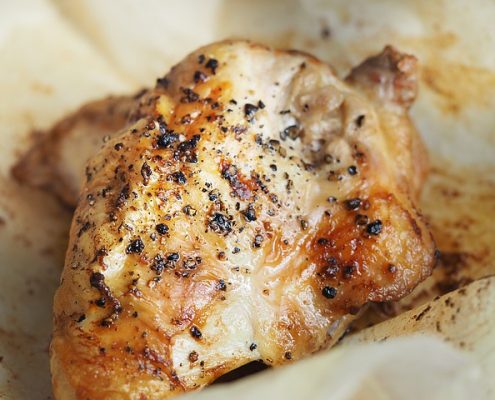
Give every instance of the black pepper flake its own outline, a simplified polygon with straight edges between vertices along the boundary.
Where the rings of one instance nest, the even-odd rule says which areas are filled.
[[[187,215],[190,216],[195,216],[197,212],[197,210],[192,207],[193,206],[187,205],[185,206],[184,206],[182,211]]]
[[[157,142],[157,146],[160,148],[168,148],[172,146],[173,144],[179,140],[179,135],[170,130],[165,129],[162,131],[161,127],[160,130],[161,134],[158,137]]]
[[[203,82],[206,81],[207,77],[202,71],[196,71],[193,78],[195,83]]]
[[[261,246],[264,240],[264,238],[261,234],[257,234],[254,239],[253,246],[256,248],[262,247]]]
[[[213,217],[211,218],[209,222],[209,226],[212,230],[213,232],[222,234],[226,235],[232,231],[232,225],[229,219],[224,215],[220,213],[214,213]]]
[[[253,351],[257,348],[257,344],[253,343],[251,343],[249,347],[250,352],[251,351]]]
[[[256,221],[257,218],[256,213],[256,212],[252,204],[249,204],[248,208],[242,212],[242,213],[247,221],[249,222]]]
[[[197,327],[193,325],[190,329],[190,332],[191,336],[197,339],[199,339],[203,336],[202,335],[201,331]]]
[[[169,179],[181,185],[185,184],[187,181],[187,179],[183,172],[179,171],[178,171],[169,175]]]
[[[355,220],[356,224],[361,226],[364,225],[368,224],[369,219],[367,215],[361,214],[356,214]]]
[[[265,108],[265,104],[260,100],[258,102],[258,107],[259,109],[263,109]]]
[[[205,56],[202,54],[201,53],[198,57],[198,62],[199,64],[203,64],[205,60]]]
[[[162,223],[158,224],[157,224],[155,228],[157,232],[161,235],[162,235],[166,234],[169,230],[169,228],[166,224]]]
[[[77,323],[81,323],[82,322],[86,319],[86,315],[85,314],[81,314],[77,320],[76,321]]]
[[[308,222],[306,220],[302,219],[300,221],[300,225],[302,230],[306,230],[308,227]]]
[[[106,299],[103,297],[100,298],[95,301],[95,303],[96,305],[101,308],[104,308],[106,304]]]
[[[217,283],[217,287],[216,285],[217,290],[222,291],[226,291],[227,287],[225,281],[222,279],[220,279]]]
[[[359,128],[363,126],[365,119],[365,115],[360,115],[356,118],[355,122],[357,127]]]
[[[236,254],[240,252],[240,248],[238,247],[234,247],[233,251],[231,252],[234,254]]]
[[[154,271],[156,272],[156,274],[160,275],[166,267],[167,266],[165,261],[162,257],[161,255],[157,255],[156,257],[155,255],[154,261],[150,268]]]
[[[197,361],[199,357],[197,352],[196,351],[192,351],[189,355],[188,358],[190,362],[195,362]]]
[[[220,197],[220,193],[218,189],[214,189],[209,192],[208,197],[210,201],[215,201]]]
[[[151,167],[146,163],[148,162],[144,162],[141,169],[141,174],[143,178],[143,183],[145,186],[148,185],[150,176],[152,175],[152,171]]]
[[[144,249],[144,244],[140,238],[139,238],[132,240],[126,249],[126,254],[140,254]]]
[[[344,278],[351,278],[355,271],[355,267],[352,265],[348,265],[343,268],[343,274]]]
[[[180,256],[178,253],[174,252],[172,253],[171,253],[167,256],[167,260],[173,262],[175,262],[179,260]]]
[[[182,91],[184,95],[181,99],[181,102],[184,103],[191,103],[195,102],[199,100],[199,95],[191,89],[189,88],[182,88]]]
[[[328,299],[332,299],[336,297],[337,293],[337,291],[335,287],[326,286],[322,289],[322,293],[324,297]]]
[[[218,62],[216,59],[212,58],[210,58],[205,65],[205,69],[206,68],[210,69],[213,74],[216,74],[216,70],[218,67]]]
[[[291,352],[285,352],[284,357],[286,358],[284,359],[290,360],[292,359],[292,355]]]
[[[244,113],[246,117],[246,118],[251,119],[253,118],[255,114],[258,110],[258,107],[252,104],[248,103],[247,102],[244,106]]]
[[[114,149],[117,151],[119,151],[124,147],[123,143],[119,143],[121,142],[117,143],[114,145]]]
[[[352,165],[348,167],[348,173],[352,176],[356,175],[358,172],[357,167],[353,165]]]
[[[285,139],[289,138],[293,140],[297,139],[299,137],[300,133],[299,129],[297,125],[293,125],[286,127],[280,134],[280,136],[282,140],[287,140]]]
[[[357,198],[353,198],[351,199],[345,200],[344,203],[345,207],[350,211],[359,209],[361,205],[361,199]]]
[[[371,235],[375,235],[375,236],[380,234],[382,229],[382,224],[381,220],[378,219],[368,224],[366,228],[367,233]]]

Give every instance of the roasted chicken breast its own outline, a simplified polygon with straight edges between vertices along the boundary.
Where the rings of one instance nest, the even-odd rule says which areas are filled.
[[[389,47],[352,71],[346,82],[339,80],[329,66],[306,54],[292,51],[275,51],[246,41],[228,41],[201,48],[177,65],[150,90],[137,99],[123,130],[109,139],[86,167],[86,178],[72,224],[66,262],[54,306],[54,329],[50,355],[56,399],[162,399],[206,386],[224,373],[257,359],[274,366],[290,362],[332,345],[364,303],[398,300],[430,274],[435,258],[435,244],[415,204],[425,172],[425,152],[407,113],[416,91],[416,60]]]

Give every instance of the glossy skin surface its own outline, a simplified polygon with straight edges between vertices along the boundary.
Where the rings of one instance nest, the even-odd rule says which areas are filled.
[[[108,141],[86,168],[86,182],[74,217],[64,272],[55,300],[54,334],[51,349],[55,398],[98,399],[161,399],[204,386],[223,374],[256,359],[275,366],[298,359],[333,344],[352,315],[367,302],[399,300],[430,274],[434,261],[434,242],[414,204],[424,173],[424,154],[406,112],[415,95],[414,59],[387,48],[379,57],[389,60],[383,65],[369,60],[353,71],[347,85],[336,77],[329,66],[303,53],[275,51],[247,42],[235,41],[214,44],[192,53],[138,100],[130,115],[129,127]]]

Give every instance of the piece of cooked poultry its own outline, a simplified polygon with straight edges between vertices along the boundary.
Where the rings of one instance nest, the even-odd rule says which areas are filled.
[[[276,51],[244,41],[228,41],[211,45],[192,53],[138,100],[128,128],[109,140],[86,168],[86,180],[73,221],[64,271],[55,299],[51,362],[56,399],[163,399],[204,386],[225,373],[256,359],[276,367],[334,344],[351,318],[365,303],[396,300],[407,294],[432,271],[435,248],[430,234],[414,203],[424,174],[425,155],[406,111],[415,97],[415,59],[389,48],[352,71],[347,84],[339,80],[327,65],[306,54],[292,51]]]

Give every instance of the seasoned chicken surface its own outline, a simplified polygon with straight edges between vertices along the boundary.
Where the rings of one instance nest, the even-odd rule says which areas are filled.
[[[126,126],[130,111],[138,96],[118,96],[92,102],[82,107],[77,111],[60,121],[48,132],[37,138],[33,146],[16,164],[12,170],[13,175],[19,182],[50,191],[66,205],[72,208],[76,207],[81,184],[84,182],[84,175],[86,163],[98,150],[106,139],[117,133]]]
[[[54,330],[51,348],[54,392],[57,399],[163,399],[202,387],[227,372],[256,359],[275,366],[294,361],[333,344],[351,319],[365,303],[398,300],[431,273],[436,248],[415,203],[424,173],[425,154],[406,112],[415,97],[415,59],[390,48],[353,70],[346,83],[338,79],[329,66],[306,54],[288,51],[275,51],[245,41],[229,41],[207,46],[191,54],[136,102],[128,127],[108,141],[86,168],[86,178],[73,221],[65,267],[54,305]]]

